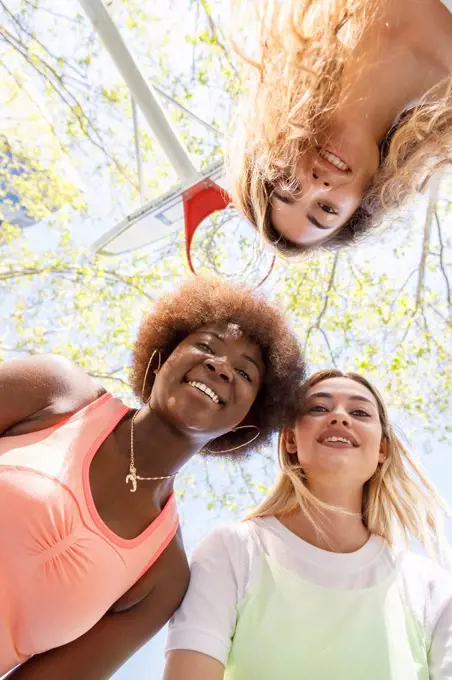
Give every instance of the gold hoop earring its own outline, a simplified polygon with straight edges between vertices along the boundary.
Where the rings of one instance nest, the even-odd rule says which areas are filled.
[[[156,373],[158,373],[161,367],[161,355],[160,350],[154,350],[151,356],[146,369],[142,387],[141,396],[143,403],[147,403],[144,397],[144,393],[146,384],[147,377],[154,357],[157,351],[159,356],[159,361],[158,366],[156,370]],[[150,394],[149,397],[150,399]]]
[[[246,442],[238,446],[227,449],[214,451],[208,448],[207,446],[203,447],[204,449],[213,455],[225,453],[237,450],[244,447],[249,445],[253,442],[259,437],[261,433],[260,429],[256,426],[252,425],[243,425],[232,429],[231,432],[235,432],[241,429],[253,428],[257,430],[257,434],[253,438]]]

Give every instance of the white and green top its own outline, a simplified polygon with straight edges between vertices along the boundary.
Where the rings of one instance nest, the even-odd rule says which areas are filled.
[[[167,649],[184,649],[197,651],[215,658],[225,666],[224,680],[452,680],[452,576],[429,559],[407,552],[394,550],[381,538],[373,535],[363,548],[353,553],[339,554],[321,550],[301,540],[273,516],[242,523],[236,526],[216,529],[196,549],[192,560],[190,585],[184,602],[171,621]]]

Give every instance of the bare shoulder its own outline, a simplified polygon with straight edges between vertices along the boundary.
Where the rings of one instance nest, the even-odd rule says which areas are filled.
[[[32,421],[38,425],[33,429],[41,429],[55,423],[64,416],[79,409],[98,398],[105,390],[98,382],[73,362],[62,356],[49,354],[45,355],[20,357],[0,364],[0,433],[18,434],[30,430]],[[23,426],[26,421],[27,427]]]
[[[59,393],[64,393],[78,384],[91,385],[96,381],[75,363],[63,356],[55,354],[44,354],[18,357],[5,362],[0,365],[0,375],[4,378],[9,379],[11,383],[28,381],[37,384],[38,380],[42,385],[51,386],[53,391]]]
[[[105,391],[99,381],[94,378],[72,361],[60,355],[49,354],[34,358],[34,364],[29,369],[35,373],[37,378],[47,385],[54,399],[58,399],[61,406],[65,404],[71,407],[75,401],[76,404],[90,402],[102,395]]]

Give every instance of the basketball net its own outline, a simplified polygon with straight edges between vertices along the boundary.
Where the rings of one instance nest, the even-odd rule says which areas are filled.
[[[228,193],[209,178],[205,178],[182,193],[183,200],[185,239],[185,246],[187,261],[190,271],[196,275],[197,273],[194,267],[192,259],[191,252],[194,234],[203,221],[215,212],[225,210],[231,203],[231,199]],[[255,287],[260,287],[269,277],[273,269],[275,262],[275,256],[273,256],[269,269],[264,277]]]

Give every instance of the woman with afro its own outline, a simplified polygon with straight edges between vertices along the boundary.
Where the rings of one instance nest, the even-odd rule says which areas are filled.
[[[356,242],[374,225],[380,224],[387,210],[399,207],[425,186],[432,173],[452,160],[452,0],[247,0],[235,0],[233,39],[248,66],[246,91],[240,113],[242,134],[237,134],[230,153],[233,194],[237,206],[276,250],[285,256],[298,255],[320,248],[335,250]]]
[[[0,676],[12,670],[8,677],[17,680],[40,678],[47,680],[99,680],[110,677],[121,664],[164,625],[181,602],[187,587],[189,572],[180,532],[173,488],[176,473],[195,453],[240,457],[265,444],[291,413],[291,401],[305,370],[299,348],[282,314],[258,295],[219,281],[198,279],[163,297],[141,324],[133,353],[132,380],[135,394],[142,399],[143,407],[131,410],[78,367],[60,356],[43,356],[14,359],[0,366]]]

